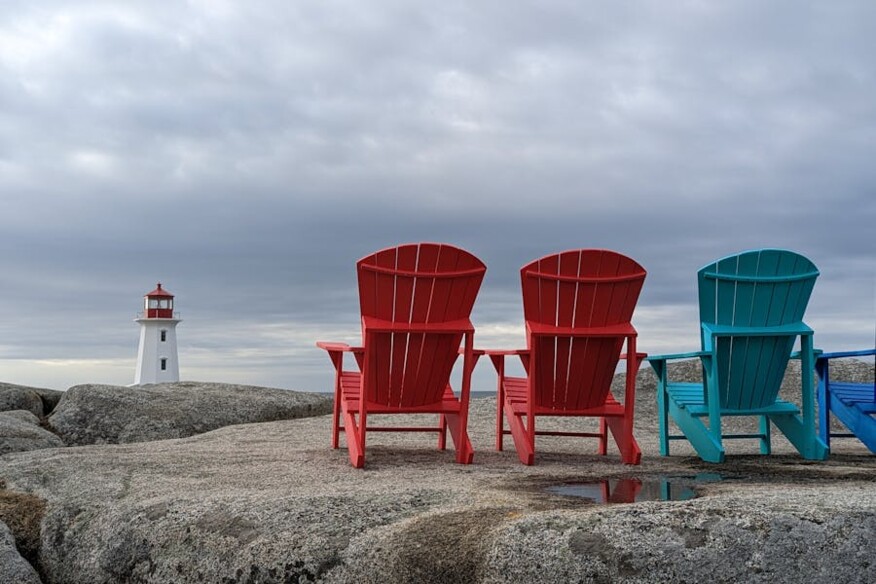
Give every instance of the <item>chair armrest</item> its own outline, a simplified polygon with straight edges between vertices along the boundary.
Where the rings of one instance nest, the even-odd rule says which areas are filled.
[[[817,358],[826,360],[836,358],[856,357],[865,356],[876,355],[876,348],[872,349],[853,351],[845,351],[826,353],[821,353]]]
[[[712,352],[706,351],[695,351],[693,352],[647,356],[646,360],[650,362],[665,361],[683,359],[689,359],[699,357],[710,356]]]
[[[485,354],[485,350],[481,349],[474,348],[473,350],[473,354],[478,357],[482,356]],[[458,354],[462,355],[465,351],[465,347],[460,347],[458,351]]]
[[[316,346],[330,352],[341,352],[364,353],[364,347],[353,347],[345,343],[333,342],[317,341]]]
[[[512,356],[516,355],[520,357],[522,361],[529,356],[530,352],[528,349],[511,350],[499,349],[487,349],[482,351],[482,353],[490,357],[492,363],[497,372],[501,375],[503,375],[504,367],[504,361],[506,356]],[[523,366],[526,367],[525,361]]]
[[[511,350],[499,349],[483,349],[482,353],[488,356],[508,356],[525,354],[530,351],[527,349]]]
[[[707,368],[711,367],[713,354],[709,351],[702,351],[697,351],[682,353],[648,356],[645,360],[649,362],[658,378],[658,387],[662,387],[664,383],[668,383],[668,365],[666,361],[686,359],[699,358],[703,367]]]

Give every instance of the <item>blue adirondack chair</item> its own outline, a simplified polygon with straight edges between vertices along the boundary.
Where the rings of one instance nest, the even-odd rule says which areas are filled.
[[[813,370],[814,364],[813,331],[801,321],[819,271],[812,262],[799,254],[787,250],[765,249],[744,252],[715,261],[698,271],[701,348],[698,352],[647,357],[658,378],[658,416],[661,455],[669,455],[669,440],[686,438],[704,461],[723,462],[725,453],[722,439],[758,438],[762,455],[771,453],[770,421],[776,426],[806,459],[825,459],[828,448],[817,436],[815,422]],[[789,359],[793,356],[801,359],[802,413],[796,404],[777,398]],[[667,361],[682,358],[700,358],[703,370],[703,383],[678,383],[668,381]],[[751,434],[722,434],[722,416],[759,416],[759,432]],[[670,415],[684,434],[670,436],[668,425]],[[801,351],[791,355],[797,336],[801,343]]]
[[[864,443],[870,451],[876,454],[876,420],[873,416],[876,412],[876,383],[858,383],[830,381],[830,360],[839,358],[871,356],[876,355],[876,348],[867,350],[829,353],[821,354],[816,361],[816,372],[819,378],[818,389],[819,415],[819,436],[829,447],[831,437],[856,437]],[[831,411],[852,433],[834,433],[830,431],[830,415]]]

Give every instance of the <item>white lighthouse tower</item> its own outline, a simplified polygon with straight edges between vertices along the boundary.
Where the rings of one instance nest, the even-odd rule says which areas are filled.
[[[134,385],[179,381],[179,367],[175,327],[181,320],[174,315],[174,296],[162,288],[159,282],[156,289],[145,295],[144,313],[136,321],[141,327]]]

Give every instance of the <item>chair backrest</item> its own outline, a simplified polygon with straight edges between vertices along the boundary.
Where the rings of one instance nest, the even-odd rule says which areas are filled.
[[[763,328],[784,325],[800,324],[819,272],[810,260],[794,252],[776,249],[751,250],[720,259],[702,268],[698,273],[700,320],[705,324]],[[742,336],[720,338],[714,350],[718,368],[718,383],[721,407],[728,409],[751,409],[770,405],[775,402],[796,337],[792,335]],[[706,348],[706,330],[701,326],[701,347]]]
[[[466,251],[447,244],[415,243],[381,250],[358,261],[357,266],[361,314],[401,325],[416,323],[438,324],[468,318],[487,268],[478,258]],[[398,332],[380,333],[365,337],[363,329],[363,342],[365,346],[366,397],[369,401],[392,406],[407,407],[431,404],[440,401],[457,357],[462,335]]]
[[[644,268],[632,259],[613,251],[594,249],[580,249],[567,251],[543,257],[521,268],[524,317],[527,322],[560,327],[572,327],[578,333],[590,328],[630,323],[646,274]],[[620,338],[576,338],[572,335],[538,336],[528,333],[528,347],[531,352],[529,370],[533,382],[536,406],[559,410],[578,410],[602,405],[609,390],[624,340]]]

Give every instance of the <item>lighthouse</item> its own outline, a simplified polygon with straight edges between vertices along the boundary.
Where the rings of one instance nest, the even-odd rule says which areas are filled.
[[[176,335],[176,326],[180,321],[174,314],[174,296],[162,288],[159,282],[156,289],[144,296],[144,312],[135,320],[140,326],[140,338],[134,385],[179,381],[179,368]]]

